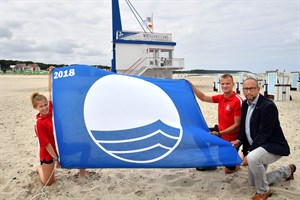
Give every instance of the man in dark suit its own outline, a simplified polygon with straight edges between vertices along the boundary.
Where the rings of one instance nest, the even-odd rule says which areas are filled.
[[[258,199],[266,199],[272,195],[269,185],[277,181],[284,179],[289,180],[293,180],[293,175],[296,170],[296,166],[292,164],[285,166],[283,166],[277,169],[267,173],[267,169],[268,165],[275,162],[283,156],[288,156],[290,152],[289,146],[286,140],[280,125],[277,108],[273,101],[272,101],[259,94],[260,89],[257,80],[253,78],[247,78],[243,84],[243,92],[246,99],[242,104],[241,127],[237,140],[232,142],[233,146],[237,147],[243,144],[243,152],[244,154],[243,165],[248,165],[248,184],[256,187],[256,193],[252,198],[253,200]]]

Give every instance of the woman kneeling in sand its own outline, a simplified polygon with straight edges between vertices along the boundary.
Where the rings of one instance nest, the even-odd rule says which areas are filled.
[[[54,167],[60,168],[60,164],[58,160],[58,154],[56,150],[55,139],[54,140],[52,117],[52,103],[51,98],[52,100],[51,93],[52,87],[51,74],[54,67],[49,67],[49,83],[48,87],[49,93],[49,103],[45,96],[36,92],[32,93],[31,98],[31,102],[33,107],[39,112],[36,116],[36,120],[35,131],[38,138],[40,149],[39,156],[40,154],[40,161],[41,165],[37,166],[36,170],[39,175],[42,184],[50,186],[51,184],[55,182],[54,171]],[[85,169],[81,169],[79,173],[80,176],[85,176]]]

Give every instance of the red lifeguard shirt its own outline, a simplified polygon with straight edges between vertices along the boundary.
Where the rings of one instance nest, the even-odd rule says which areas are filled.
[[[233,93],[229,98],[225,98],[224,94],[223,94],[212,96],[212,99],[214,103],[218,103],[218,119],[219,131],[221,131],[226,129],[234,124],[234,117],[240,117],[241,115],[241,107],[243,100],[240,96],[233,92]],[[236,140],[238,135],[239,130],[230,134],[227,134],[220,136],[224,139],[230,142]]]
[[[53,159],[51,155],[50,155],[45,147],[47,145],[50,143],[52,146],[56,154],[57,154],[53,130],[52,115],[53,106],[51,101],[49,101],[49,111],[47,115],[46,116],[42,116],[39,114],[37,114],[36,119],[36,123],[35,128],[36,134],[38,138],[40,149],[40,160],[43,161],[49,161]]]

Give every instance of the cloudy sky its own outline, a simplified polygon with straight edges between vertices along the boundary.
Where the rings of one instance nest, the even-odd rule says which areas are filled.
[[[185,69],[240,69],[255,72],[264,72],[268,70],[300,71],[300,0],[130,0],[143,18],[153,15],[154,32],[172,33],[173,39],[177,44],[175,48],[175,57],[185,59]],[[0,27],[1,35],[1,51],[0,59],[27,60],[51,64],[97,64],[110,66],[112,55],[111,51],[112,47],[112,23],[111,0],[1,0],[1,22]],[[123,30],[142,31],[124,0],[119,0],[120,5]]]

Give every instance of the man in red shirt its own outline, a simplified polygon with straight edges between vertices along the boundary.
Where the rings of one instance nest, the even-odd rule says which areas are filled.
[[[197,97],[201,100],[207,102],[214,103],[218,103],[218,130],[211,131],[211,134],[221,137],[221,138],[230,142],[236,140],[239,132],[241,117],[241,107],[243,99],[233,91],[234,85],[233,77],[229,74],[223,74],[220,79],[220,83],[223,94],[220,94],[212,96],[206,96],[203,92],[198,89],[191,83],[194,92]],[[232,173],[237,170],[237,166],[225,166],[225,173]],[[203,171],[208,168],[197,168],[198,170]],[[212,168],[215,169],[217,168]]]

